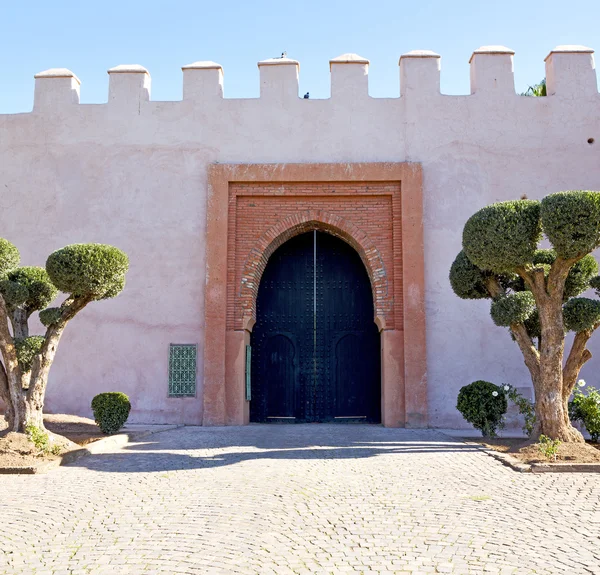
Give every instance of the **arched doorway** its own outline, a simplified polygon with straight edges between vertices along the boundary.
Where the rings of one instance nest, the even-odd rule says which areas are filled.
[[[344,241],[327,233],[315,230],[292,238],[276,250],[269,259],[261,280],[257,296],[256,321],[252,334],[252,368],[250,420],[257,422],[299,422],[354,421],[381,422],[381,377],[379,332],[374,320],[372,289],[367,272],[357,252]]]

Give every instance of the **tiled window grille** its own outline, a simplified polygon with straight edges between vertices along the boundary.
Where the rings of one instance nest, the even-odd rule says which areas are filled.
[[[176,397],[195,396],[196,392],[196,370],[197,348],[196,344],[170,344],[169,357],[169,396]]]

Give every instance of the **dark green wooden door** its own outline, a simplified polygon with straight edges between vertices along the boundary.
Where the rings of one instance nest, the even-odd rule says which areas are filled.
[[[275,421],[297,422],[356,421],[380,422],[380,358],[379,333],[373,321],[373,306],[370,282],[362,261],[353,248],[338,238],[322,232],[310,232],[295,237],[283,245],[271,256],[260,283],[257,301],[257,321],[252,333],[252,383],[251,420],[256,422]]]

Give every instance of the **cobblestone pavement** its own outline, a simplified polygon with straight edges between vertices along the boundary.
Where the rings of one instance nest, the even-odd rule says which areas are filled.
[[[88,457],[43,476],[0,476],[0,573],[5,574],[265,574],[342,573],[572,574],[600,572],[600,476],[592,474],[518,474],[478,450],[433,431],[385,429],[377,426],[276,425],[239,428],[185,428],[153,435],[144,443],[132,444],[113,453]]]

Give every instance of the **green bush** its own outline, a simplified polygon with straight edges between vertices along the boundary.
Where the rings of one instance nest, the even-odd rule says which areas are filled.
[[[600,441],[600,391],[590,386],[586,395],[583,394],[580,389],[576,388],[573,398],[569,403],[569,416],[572,421],[581,421],[591,436],[592,441],[596,442]]]
[[[528,291],[523,291],[499,297],[492,302],[491,307],[491,316],[495,324],[499,326],[509,326],[515,323],[522,323],[532,316],[536,308],[533,294]]]
[[[131,405],[128,396],[121,392],[107,392],[96,395],[93,399],[91,405],[95,421],[105,434],[113,434],[119,431],[123,426],[127,420],[131,409]]]
[[[542,199],[540,215],[544,231],[557,253],[563,258],[568,259],[585,255],[600,246],[600,192],[592,191],[567,191],[551,194]]]
[[[532,200],[518,200],[497,203],[483,208],[470,217],[464,226],[463,235],[463,248],[468,259],[475,265],[483,270],[489,270],[496,273],[511,273],[517,267],[532,263],[541,235],[540,202]]]
[[[52,282],[60,291],[78,296],[91,296],[96,300],[114,297],[122,290],[125,284],[125,274],[128,269],[129,263],[127,255],[119,249],[112,246],[101,244],[72,244],[54,252],[47,258],[46,269]]]
[[[534,403],[520,394],[516,388],[506,383],[503,388],[507,396],[517,407],[524,420],[523,432],[529,437],[532,435],[536,421],[535,408]]]
[[[20,259],[20,255],[18,249],[10,242],[0,237],[0,277],[8,271],[18,266]]]
[[[6,274],[6,279],[0,289],[4,294],[5,284],[10,283],[12,290],[17,292],[19,296],[8,295],[7,301],[14,305],[19,305],[24,304],[30,311],[42,309],[48,305],[57,295],[58,291],[51,281],[45,269],[40,267],[28,266],[16,268],[10,271]]]
[[[39,317],[40,321],[44,326],[48,327],[57,322],[61,318],[62,312],[61,308],[55,307],[45,309],[39,312]]]
[[[593,255],[588,254],[573,265],[565,281],[564,296],[565,299],[579,295],[589,288],[591,280],[595,277],[598,272],[598,264]]]
[[[580,332],[592,329],[596,324],[600,323],[600,301],[587,298],[577,297],[569,300],[563,307],[563,315],[565,328],[569,331]]]
[[[497,429],[503,427],[503,418],[507,410],[507,400],[502,388],[486,381],[479,380],[472,383],[461,388],[459,392],[456,406],[465,419],[481,432],[483,436],[495,437]]]
[[[32,368],[33,362],[36,356],[40,351],[45,340],[45,337],[41,336],[30,336],[28,337],[14,340],[17,358],[19,365],[23,372],[29,372]]]
[[[463,299],[476,299],[489,298],[490,296],[487,290],[484,282],[485,276],[481,270],[476,266],[472,264],[463,251],[460,251],[451,267],[449,277],[452,289],[457,296]]]

